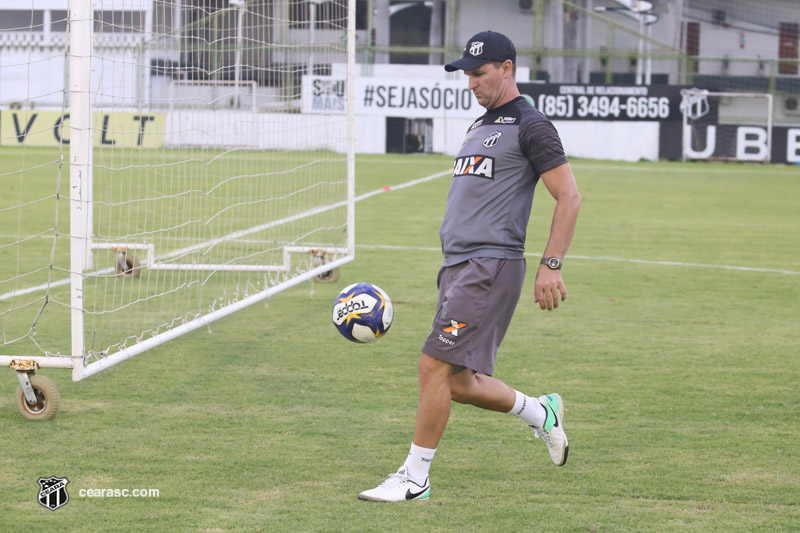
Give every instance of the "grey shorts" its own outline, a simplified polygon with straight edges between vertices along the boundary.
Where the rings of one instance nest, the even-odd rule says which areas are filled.
[[[521,292],[526,270],[525,260],[513,260],[482,257],[468,260],[453,266],[441,268],[438,278],[439,295],[436,314],[431,332],[423,346],[423,352],[437,359],[455,365],[457,372],[466,368],[488,375],[493,373],[497,351],[508,328]]]

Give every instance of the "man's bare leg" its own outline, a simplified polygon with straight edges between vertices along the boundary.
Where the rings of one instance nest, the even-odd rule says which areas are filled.
[[[374,489],[368,490],[359,494],[359,499],[377,501],[393,501],[424,500],[430,496],[430,484],[428,478],[428,471],[439,442],[443,434],[449,418],[451,402],[450,379],[454,366],[422,353],[419,362],[419,400],[413,441],[406,461],[396,474],[391,474],[386,481]]]
[[[450,376],[450,387],[452,400],[460,403],[473,405],[483,409],[507,413],[514,407],[516,396],[516,391],[498,379],[489,376],[479,375],[470,369],[466,369]]]
[[[450,414],[451,398],[451,392],[450,388],[453,365],[439,360],[423,352],[419,361],[419,400],[413,442],[418,446],[430,449],[436,449],[444,431]]]

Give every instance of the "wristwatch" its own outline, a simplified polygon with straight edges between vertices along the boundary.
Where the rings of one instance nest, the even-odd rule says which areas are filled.
[[[557,257],[543,257],[539,263],[545,265],[552,270],[560,270],[562,266],[561,260]]]

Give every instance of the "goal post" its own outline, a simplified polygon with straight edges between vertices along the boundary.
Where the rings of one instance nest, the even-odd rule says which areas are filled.
[[[339,267],[355,259],[355,163],[354,150],[355,0],[335,0],[316,5],[310,22],[307,2],[296,0],[234,0],[200,8],[184,0],[48,0],[33,8],[29,21],[11,36],[0,30],[0,52],[10,55],[0,66],[0,221],[4,229],[0,250],[7,258],[0,266],[0,366],[12,366],[20,372],[33,367],[70,368],[76,381],[308,280],[336,281]],[[316,113],[302,107],[304,79],[346,68],[345,114]],[[50,61],[51,77],[37,75],[40,62]]]
[[[773,102],[772,95],[767,93],[721,92],[713,92],[697,89],[685,89],[681,91],[682,131],[682,161],[692,160],[743,161],[770,163],[772,150]]]
[[[66,88],[70,115],[69,126],[69,226],[70,332],[72,361],[73,365],[72,378],[76,381],[81,379],[86,354],[84,313],[85,309],[84,288],[84,272],[93,265],[89,258],[92,232],[93,208],[90,199],[93,191],[92,166],[93,147],[92,138],[92,101],[91,97],[93,14],[91,0],[71,0],[69,6],[69,19],[67,28],[68,78],[70,85]],[[39,362],[39,366],[47,367],[50,362],[46,359]],[[55,355],[45,351],[45,355]]]

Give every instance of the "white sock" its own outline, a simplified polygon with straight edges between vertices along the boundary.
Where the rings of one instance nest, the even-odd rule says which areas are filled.
[[[522,393],[515,390],[516,396],[516,400],[513,408],[507,413],[515,416],[536,427],[541,428],[545,422],[546,412],[544,408],[536,398],[529,397]]]
[[[428,474],[431,462],[436,452],[436,449],[430,449],[417,446],[412,442],[409,454],[404,464],[408,473],[409,478],[415,483],[422,486],[428,478]]]

